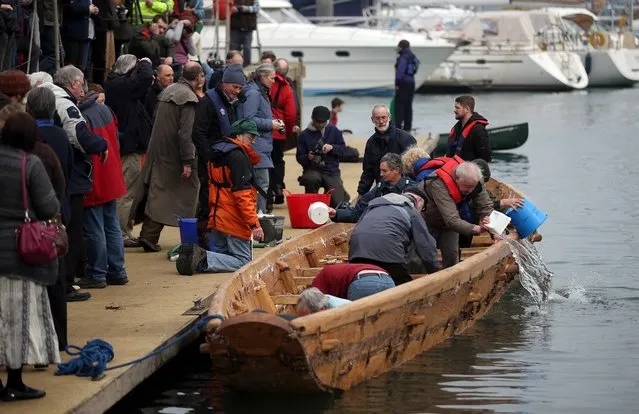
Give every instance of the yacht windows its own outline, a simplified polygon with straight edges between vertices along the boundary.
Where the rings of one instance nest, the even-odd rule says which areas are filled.
[[[494,36],[498,36],[499,34],[497,21],[496,21],[492,19],[483,19],[483,18],[480,20],[483,33],[484,37],[489,35]]]
[[[305,24],[311,24],[309,20],[304,16],[300,14],[297,10],[290,8],[261,8],[258,18],[258,23],[282,23]]]

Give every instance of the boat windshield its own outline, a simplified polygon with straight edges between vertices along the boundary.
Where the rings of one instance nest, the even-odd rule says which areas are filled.
[[[259,23],[287,23],[308,24],[312,23],[304,16],[296,10],[292,8],[261,8],[258,20]]]

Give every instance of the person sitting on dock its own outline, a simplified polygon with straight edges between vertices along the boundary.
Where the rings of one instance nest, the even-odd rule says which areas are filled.
[[[213,239],[215,251],[207,251],[195,244],[181,245],[176,267],[180,275],[191,275],[197,272],[233,272],[249,262],[252,258],[252,239],[263,240],[264,234],[257,216],[257,185],[255,181],[254,167],[259,161],[259,156],[252,146],[259,134],[256,123],[249,119],[240,119],[231,126],[230,137],[213,144],[209,166],[209,201],[210,211],[209,226]]]
[[[402,174],[401,157],[393,153],[387,153],[382,158],[380,165],[380,174],[381,180],[379,184],[367,193],[360,197],[354,207],[350,207],[335,209],[329,207],[329,217],[335,222],[356,223],[368,206],[371,201],[377,198],[390,193],[401,194],[404,189],[415,185],[416,182]]]
[[[345,148],[345,144],[342,134],[335,126],[328,124],[330,117],[330,110],[323,106],[317,106],[312,111],[311,122],[307,128],[299,134],[296,157],[297,161],[303,168],[303,174],[298,179],[299,183],[305,187],[305,193],[318,193],[322,186],[326,192],[333,190],[331,198],[331,206],[335,207],[348,198],[340,175],[339,158]]]
[[[454,107],[455,119],[459,121],[453,126],[450,132],[449,143],[446,156],[451,157],[457,155],[466,161],[470,161],[480,158],[488,162],[492,160],[492,155],[489,137],[486,128],[488,121],[482,116],[474,111],[475,105],[475,99],[471,96],[465,95],[456,98]]]
[[[325,266],[313,279],[312,286],[317,288],[324,293],[340,298],[351,300],[351,301],[375,294],[395,286],[394,282],[385,269],[378,266],[366,263],[362,264],[345,263]]]
[[[387,106],[383,105],[375,105],[372,111],[372,115],[371,119],[375,127],[375,132],[368,140],[365,147],[363,162],[363,171],[359,182],[357,192],[361,197],[370,190],[374,181],[377,185],[380,176],[379,167],[381,159],[386,153],[392,153],[401,154],[410,147],[416,144],[416,140],[408,133],[396,127],[391,122],[390,112]]]
[[[437,170],[434,177],[430,177],[421,183],[428,196],[428,201],[425,214],[428,229],[436,240],[441,251],[443,268],[451,267],[459,262],[459,235],[477,235],[486,231],[484,226],[493,210],[493,205],[484,185],[479,167],[471,162],[465,162],[458,157],[448,159],[446,163]],[[460,215],[459,206],[463,201],[472,201],[474,213],[478,216],[478,221],[481,225],[473,224],[463,219]]]
[[[306,288],[300,295],[296,307],[296,314],[299,316],[303,316],[319,312],[325,310],[338,307],[351,302],[347,300],[328,294],[324,294],[317,287]]]
[[[371,201],[368,207],[353,230],[349,246],[349,262],[373,264],[385,269],[392,277],[396,285],[408,282],[412,280],[407,268],[408,255],[412,243],[418,255],[429,273],[437,272],[438,268],[435,240],[430,234],[423,218],[420,213],[423,209],[427,194],[417,187],[410,187],[405,189],[403,194],[388,194]]]

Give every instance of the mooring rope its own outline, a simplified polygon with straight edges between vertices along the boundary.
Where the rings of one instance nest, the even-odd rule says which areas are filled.
[[[73,345],[69,345],[64,349],[69,355],[78,356],[68,362],[59,364],[58,370],[54,375],[69,375],[74,374],[78,376],[87,376],[93,379],[98,379],[104,376],[104,372],[135,364],[157,355],[163,352],[195,331],[201,331],[209,321],[214,319],[225,320],[221,314],[206,315],[192,327],[185,332],[161,347],[144,356],[129,362],[124,363],[109,367],[106,366],[114,357],[114,351],[112,345],[105,341],[100,339],[95,339],[87,342],[85,346],[81,348]]]

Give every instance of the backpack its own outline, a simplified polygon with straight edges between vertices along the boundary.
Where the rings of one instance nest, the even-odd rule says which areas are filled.
[[[411,54],[408,58],[407,66],[406,71],[406,75],[413,76],[417,73],[419,68],[420,62],[418,58],[413,54]]]

